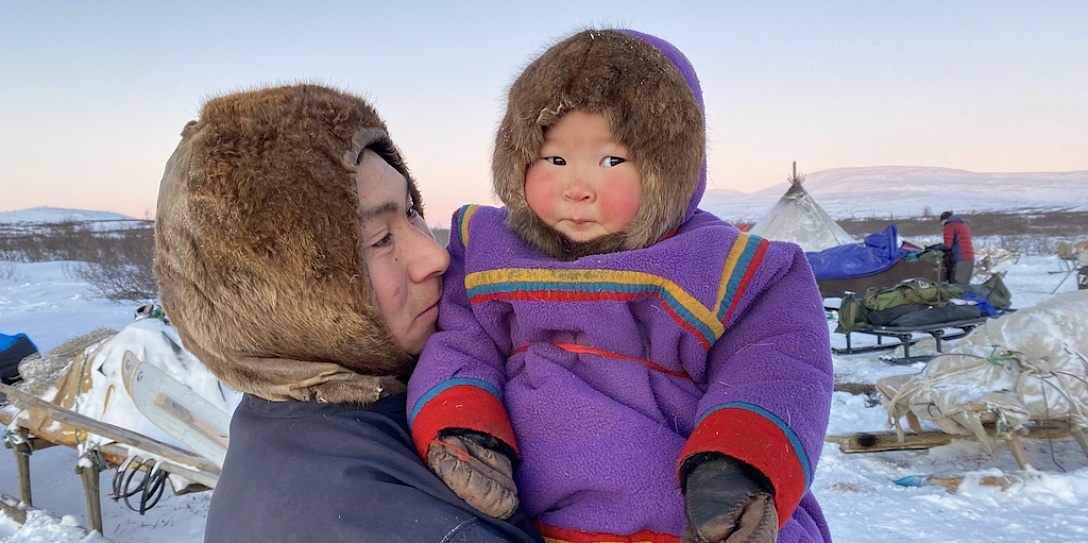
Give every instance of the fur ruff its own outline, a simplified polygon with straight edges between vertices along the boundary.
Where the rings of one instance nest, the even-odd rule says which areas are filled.
[[[229,387],[273,401],[294,400],[366,405],[389,393],[400,391],[415,362],[397,344],[376,306],[359,237],[358,200],[355,178],[357,159],[364,148],[373,149],[407,177],[416,203],[422,200],[378,113],[362,98],[317,85],[295,85],[236,93],[207,101],[198,120],[187,123],[160,185],[157,211],[155,272],[163,305],[186,347]]]
[[[663,40],[630,31],[612,30],[584,30],[552,46],[526,68],[509,89],[507,110],[496,136],[493,157],[493,183],[495,192],[508,209],[508,225],[526,241],[547,254],[565,261],[592,254],[643,248],[653,244],[692,215],[705,187],[705,129],[700,90],[692,68],[681,53]],[[526,204],[524,186],[526,170],[536,158],[546,129],[570,109],[603,114],[617,139],[627,145],[641,173],[643,197],[638,214],[623,234],[583,244],[575,243],[539,221]]]

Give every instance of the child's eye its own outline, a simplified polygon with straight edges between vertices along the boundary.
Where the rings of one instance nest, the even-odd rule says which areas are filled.
[[[406,209],[406,217],[410,220],[412,220],[419,217],[420,215],[419,211],[416,205],[414,203]]]
[[[626,162],[626,159],[620,157],[612,156],[605,156],[600,165],[605,168],[610,168]]]
[[[566,161],[562,157],[554,156],[550,156],[548,157],[543,157],[543,161],[544,160],[554,165],[559,166],[566,166]]]

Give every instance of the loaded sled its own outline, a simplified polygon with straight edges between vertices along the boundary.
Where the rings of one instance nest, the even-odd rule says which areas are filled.
[[[928,335],[935,339],[937,355],[943,351],[942,341],[962,337],[989,319],[1011,311],[1011,295],[1004,283],[1003,274],[997,273],[978,285],[963,285],[933,282],[922,278],[910,278],[888,288],[871,288],[862,296],[848,294],[842,297],[834,310],[838,312],[838,320],[835,332],[845,334],[846,347],[832,350],[837,354],[850,354],[903,347],[903,357],[889,360],[895,363],[910,363],[928,361],[932,356],[911,356],[909,347],[921,337]],[[852,341],[852,334],[864,334],[877,337],[876,345],[855,346]],[[884,338],[898,339],[893,343],[883,343]]]
[[[25,507],[33,506],[29,466],[33,451],[56,445],[69,446],[79,452],[76,471],[80,473],[87,503],[89,529],[102,531],[99,472],[115,468],[114,499],[124,499],[127,506],[141,513],[155,504],[167,483],[176,494],[212,489],[216,484],[225,453],[230,416],[241,395],[222,386],[197,359],[179,346],[174,330],[161,318],[140,318],[119,332],[102,330],[71,340],[42,356],[26,358],[19,367],[23,378],[16,386],[0,385],[0,392],[6,393],[10,403],[0,408],[0,421],[6,425],[7,446],[14,451],[19,481],[19,499]]]
[[[978,440],[993,455],[996,444],[1006,444],[1020,470],[1030,472],[1032,464],[1021,439],[1072,440],[1088,456],[1088,291],[1069,292],[1037,305],[985,321],[945,353],[930,360],[919,374],[889,377],[878,380],[875,385],[894,431],[827,436],[826,441],[837,443],[843,452],[852,453],[931,448],[960,439]],[[922,476],[901,481],[902,485],[941,484],[954,490],[963,478]]]

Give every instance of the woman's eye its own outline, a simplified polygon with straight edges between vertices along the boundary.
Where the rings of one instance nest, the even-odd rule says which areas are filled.
[[[420,217],[419,211],[415,204],[413,204],[407,208],[406,217],[410,220]]]
[[[559,166],[566,166],[566,161],[562,157],[554,156],[549,156],[542,159],[554,165]]]
[[[384,236],[374,243],[370,246],[374,248],[379,248],[387,246],[391,244],[392,238],[392,233],[386,233]]]
[[[626,162],[626,159],[620,157],[612,156],[605,156],[600,165],[605,168],[610,168]]]

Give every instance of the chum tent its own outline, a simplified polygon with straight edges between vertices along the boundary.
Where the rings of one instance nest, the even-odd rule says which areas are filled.
[[[821,208],[802,186],[804,176],[798,176],[795,171],[790,180],[790,187],[771,210],[750,229],[750,233],[767,239],[793,242],[797,244],[806,252],[816,252],[837,246],[858,243]]]

